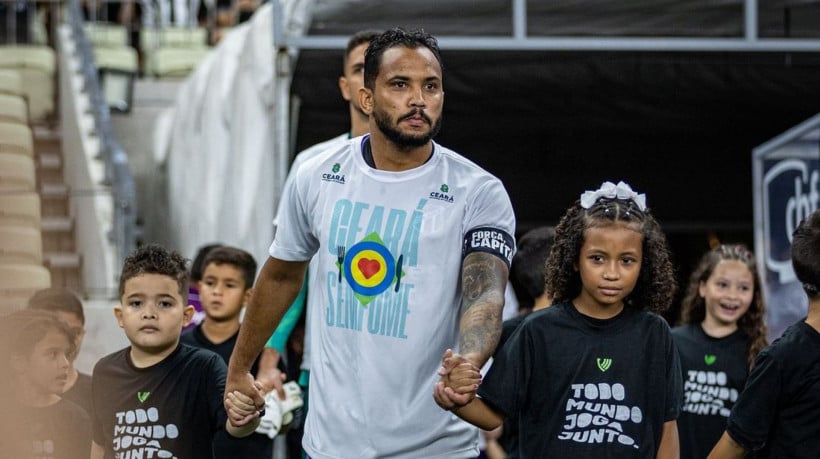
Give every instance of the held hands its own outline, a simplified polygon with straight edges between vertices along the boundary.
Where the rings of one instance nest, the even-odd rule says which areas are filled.
[[[446,349],[442,359],[442,364],[438,371],[441,380],[435,384],[433,395],[436,402],[443,410],[454,410],[460,408],[470,403],[475,397],[476,391],[481,381],[480,369],[462,355],[453,353],[451,349]]]
[[[265,406],[264,396],[262,384],[254,380],[250,373],[246,373],[239,378],[234,379],[229,378],[226,382],[224,405],[230,423],[235,427],[241,427],[253,422],[260,417],[263,413]]]

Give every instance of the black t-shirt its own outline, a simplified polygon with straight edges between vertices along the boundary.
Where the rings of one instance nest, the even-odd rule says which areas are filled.
[[[760,450],[757,458],[817,458],[820,453],[820,366],[820,333],[802,321],[789,327],[782,336],[758,355],[750,374],[745,388],[733,408],[729,419],[727,431],[734,440],[748,450]]]
[[[238,459],[242,458],[255,459],[262,457],[269,457],[273,449],[273,441],[267,435],[255,433],[243,438],[235,438],[223,430],[215,435],[213,441],[214,459]],[[180,340],[182,343],[209,350],[218,354],[227,365],[236,343],[238,336],[238,331],[228,339],[221,343],[212,343],[202,330],[203,324],[200,323],[195,327],[183,333]],[[258,375],[259,357],[254,362],[250,373]]]
[[[675,420],[679,414],[682,391],[680,366],[668,326],[662,318],[654,314],[627,308],[613,319],[599,320],[581,315],[570,302],[564,302],[530,314],[502,349],[477,393],[481,398],[504,413],[507,418],[518,420],[520,453],[521,458],[644,458],[656,455],[665,422]]]
[[[518,450],[518,423],[505,418],[500,436],[499,435],[498,441],[507,455],[507,459],[516,459],[519,457]],[[518,315],[503,322],[502,327],[502,333],[494,357],[498,355],[503,347],[518,327],[531,312]]]
[[[216,353],[222,358],[226,365],[230,362],[230,357],[237,342],[239,331],[238,331],[228,339],[218,344],[211,342],[207,337],[202,330],[203,323],[200,323],[195,327],[185,331],[180,338],[180,342],[188,345],[205,349]],[[254,362],[251,368],[251,374],[257,375],[259,366],[259,357]]]
[[[225,427],[226,414],[222,404],[227,367],[221,358],[212,352],[181,344],[168,357],[153,366],[142,368],[134,367],[130,357],[130,347],[104,357],[95,366],[92,382],[94,409],[92,416],[94,441],[105,449],[105,459],[114,459],[118,453],[128,457],[174,457],[181,459],[213,458],[210,438]]]
[[[714,338],[706,335],[700,324],[689,324],[672,329],[672,335],[680,356],[684,386],[684,399],[678,424],[682,459],[703,459],[707,456],[724,432],[730,412],[745,384],[748,373],[747,353],[748,345],[748,337],[741,329],[723,338]]]
[[[53,405],[45,407],[21,406],[11,399],[4,407],[3,416],[13,414],[3,421],[13,421],[13,424],[3,423],[3,430],[0,434],[0,459],[86,459],[90,456],[91,437],[91,423],[89,417],[82,408],[70,401],[63,399]]]
[[[63,398],[73,402],[85,410],[89,415],[92,411],[92,380],[91,376],[78,371],[78,377],[73,386],[67,391],[60,396]]]

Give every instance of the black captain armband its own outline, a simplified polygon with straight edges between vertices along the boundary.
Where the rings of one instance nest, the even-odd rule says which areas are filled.
[[[470,230],[465,234],[463,244],[462,257],[465,257],[471,253],[476,252],[486,252],[497,256],[502,259],[509,269],[515,249],[515,241],[513,237],[505,231],[496,228],[486,227],[478,227]]]

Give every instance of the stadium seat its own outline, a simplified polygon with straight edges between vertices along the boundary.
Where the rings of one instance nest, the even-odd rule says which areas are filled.
[[[0,68],[17,70],[20,74],[22,86],[28,100],[30,120],[38,121],[43,120],[52,114],[54,110],[54,100],[56,59],[54,51],[47,46],[29,45],[1,45],[0,50]]]
[[[0,264],[29,264],[42,265],[43,261],[42,236],[39,228],[8,226],[0,226]]]
[[[164,47],[153,50],[147,58],[145,74],[159,78],[185,78],[212,49],[205,47],[190,48],[172,47]]]
[[[169,27],[160,29],[142,29],[140,39],[140,48],[144,57],[144,74],[160,78],[179,78],[187,76],[206,55],[211,50],[207,45],[207,28],[190,28]]]
[[[206,28],[198,28],[166,27],[161,29],[153,28],[145,28],[140,31],[140,49],[144,52],[163,47],[181,47],[186,48],[206,46],[208,33]]]
[[[19,193],[7,193],[0,194],[0,227],[7,226],[19,226],[41,229],[41,202],[38,194],[34,192],[21,192]]]
[[[18,71],[10,69],[0,69],[0,94],[4,94],[15,95],[23,97],[25,96],[20,76]]]
[[[84,25],[84,31],[86,36],[94,48],[103,47],[123,47],[128,45],[128,31],[126,27],[122,25],[98,22],[86,22]]]
[[[138,65],[138,57],[135,49],[125,46],[118,47],[94,47],[95,64],[98,69],[106,68],[136,73]]]
[[[15,153],[6,153],[0,152],[0,193],[28,191],[34,191],[36,185],[35,166],[33,158]]]
[[[0,264],[0,309],[3,313],[24,308],[27,302],[36,291],[42,289],[51,287],[51,277],[49,272],[44,266],[28,264]]]
[[[25,124],[10,122],[6,120],[2,120],[5,109],[0,109],[0,153],[13,153],[29,157],[33,157],[33,141],[31,129]],[[9,97],[13,98],[15,96],[0,96],[0,104],[6,103],[1,97]]]
[[[0,122],[5,122],[21,124],[25,125],[28,124],[28,108],[26,102],[21,96],[8,94],[0,93]]]

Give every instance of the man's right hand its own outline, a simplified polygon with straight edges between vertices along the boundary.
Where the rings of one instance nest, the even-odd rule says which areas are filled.
[[[228,378],[226,384],[224,398],[224,406],[229,420],[231,424],[237,427],[243,426],[258,418],[265,407],[264,394],[255,386],[253,376],[248,372],[234,376],[229,372]]]

